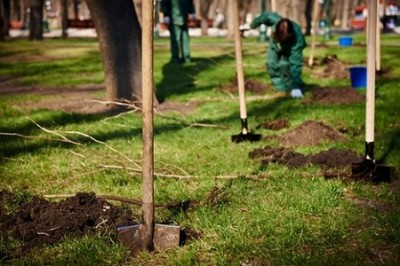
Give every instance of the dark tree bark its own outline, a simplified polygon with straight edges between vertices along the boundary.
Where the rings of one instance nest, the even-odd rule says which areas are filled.
[[[43,38],[43,7],[44,1],[42,0],[30,0],[29,3],[30,13],[29,34],[29,39],[32,40],[42,40]]]
[[[306,1],[305,14],[306,26],[305,30],[305,34],[306,36],[310,36],[311,35],[312,21],[312,14],[313,4],[313,0],[308,0]]]
[[[105,83],[108,101],[141,100],[142,79],[141,76],[141,29],[135,8],[132,0],[87,0],[87,4],[90,10],[97,32],[100,48],[102,55],[105,77]]]
[[[61,19],[62,33],[62,38],[67,38],[68,36],[67,29],[68,31],[68,1],[66,0],[62,0],[61,5],[62,15]]]
[[[10,8],[11,8],[10,4],[10,0],[0,0],[0,40],[5,40],[5,37],[9,36],[10,24]]]

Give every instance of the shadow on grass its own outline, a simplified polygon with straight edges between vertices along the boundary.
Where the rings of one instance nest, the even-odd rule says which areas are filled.
[[[194,83],[196,75],[200,73],[201,71],[215,67],[218,68],[218,66],[221,62],[228,61],[232,60],[232,57],[226,54],[215,57],[203,58],[192,58],[191,63],[181,64],[174,64],[169,62],[162,67],[162,74],[163,78],[157,85],[157,89],[156,94],[158,99],[160,103],[164,102],[169,96],[174,95],[180,95],[185,94],[194,90],[199,91],[205,91],[211,88],[204,85],[201,90],[196,87]]]

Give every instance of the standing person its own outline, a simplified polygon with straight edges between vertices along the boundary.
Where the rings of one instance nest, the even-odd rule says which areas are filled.
[[[168,26],[170,34],[171,58],[171,62],[177,64],[190,62],[190,50],[189,41],[188,24],[188,20],[189,14],[195,20],[195,8],[192,0],[161,0],[161,11],[164,16],[164,21]]]
[[[262,24],[272,27],[272,38],[269,39],[269,44],[266,59],[267,70],[277,91],[277,96],[282,97],[290,95],[294,98],[302,98],[303,94],[302,90],[303,82],[301,77],[303,60],[303,50],[306,46],[306,42],[300,26],[296,23],[273,12],[264,12],[253,20],[251,24],[251,28],[255,28]]]

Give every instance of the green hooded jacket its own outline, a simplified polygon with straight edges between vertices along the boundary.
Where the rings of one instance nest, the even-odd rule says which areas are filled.
[[[195,12],[195,8],[193,2],[193,0],[162,0],[160,8],[165,17],[169,17],[171,21],[171,24],[178,25],[186,25],[188,22],[188,15],[190,14],[194,14]]]
[[[277,89],[287,91],[294,88],[301,88],[303,84],[301,77],[303,61],[303,49],[307,46],[301,27],[295,22],[291,21],[293,25],[294,35],[290,41],[283,43],[278,43],[272,38],[269,39],[269,53],[284,55],[279,57],[267,54],[267,65],[270,67],[269,72]],[[263,24],[272,28],[273,33],[275,30],[275,26],[283,17],[274,12],[264,12],[253,20],[251,24],[251,28],[255,28]],[[290,73],[289,77],[282,78],[283,74],[278,72],[283,69],[282,65],[288,64]],[[271,62],[271,58],[276,58],[277,62]],[[279,65],[281,67],[275,67],[275,65]]]

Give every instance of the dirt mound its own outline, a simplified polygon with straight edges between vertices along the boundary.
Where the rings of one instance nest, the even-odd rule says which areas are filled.
[[[282,135],[280,142],[282,146],[289,147],[295,147],[306,146],[317,145],[325,141],[339,141],[344,139],[344,137],[341,133],[319,121],[308,120],[294,129]]]
[[[133,221],[133,215],[129,208],[125,207],[116,207],[104,200],[96,197],[94,193],[79,193],[60,202],[49,202],[42,198],[36,196],[29,203],[21,205],[15,213],[7,214],[5,206],[10,204],[6,202],[11,200],[11,194],[1,190],[0,195],[0,202],[2,206],[0,213],[0,235],[3,240],[10,238],[15,238],[19,239],[24,243],[23,250],[28,250],[34,247],[39,247],[45,244],[51,244],[59,242],[65,237],[77,237],[96,232],[109,232],[117,234],[117,226],[137,224],[138,222]]]
[[[310,99],[305,100],[304,103],[316,103],[329,105],[334,104],[349,104],[361,102],[365,100],[365,96],[358,93],[355,89],[351,88],[340,89],[330,88],[316,88],[311,91],[311,95]]]
[[[329,55],[319,60],[321,61],[316,61],[316,65],[318,65],[323,66],[322,70],[318,69],[313,72],[313,76],[317,78],[332,78],[345,79],[349,79],[350,76],[348,68],[349,66],[345,63],[341,61],[337,58],[337,55]]]
[[[246,91],[251,92],[256,95],[263,95],[269,90],[269,86],[265,84],[263,84],[258,81],[253,79],[248,79],[250,80],[245,80],[245,85],[244,83],[245,89]],[[231,83],[226,85],[220,85],[219,90],[230,93],[238,93],[238,85],[237,76],[235,76],[231,79]]]
[[[276,119],[278,120],[267,121],[263,122],[256,126],[256,129],[262,128],[265,129],[274,130],[276,131],[285,128],[289,127],[289,120],[287,119]]]
[[[318,154],[306,156],[300,153],[294,152],[293,150],[284,148],[283,147],[273,148],[266,146],[266,147],[253,150],[249,154],[249,158],[254,159],[259,159],[263,165],[271,163],[276,163],[288,166],[289,167],[297,167],[304,166],[309,164],[313,165],[317,165],[325,169],[331,169],[347,167],[350,169],[352,163],[360,162],[363,159],[355,153],[351,151],[347,150],[341,151],[337,149],[333,148],[319,153]]]

